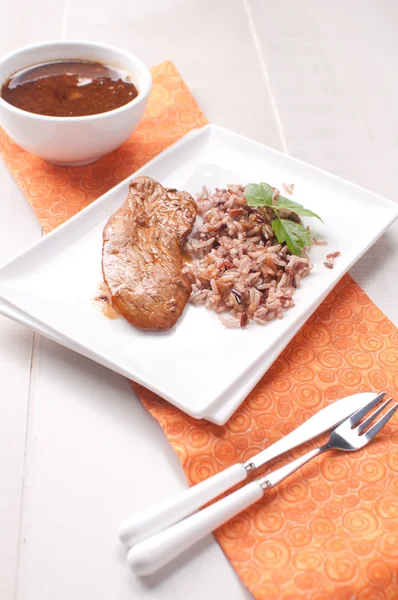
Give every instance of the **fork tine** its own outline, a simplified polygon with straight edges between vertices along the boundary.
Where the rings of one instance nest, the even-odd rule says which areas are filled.
[[[377,417],[392,400],[392,398],[389,398],[366,419],[361,423],[358,425],[357,429],[358,433],[360,433]]]
[[[377,434],[391,418],[398,408],[398,403],[389,409],[389,411],[374,424],[364,435],[368,441],[374,438]]]
[[[370,409],[378,403],[386,394],[385,392],[382,392],[371,401],[363,407],[358,410],[351,415],[350,420],[351,425],[356,425],[361,419],[363,417],[368,413]]]

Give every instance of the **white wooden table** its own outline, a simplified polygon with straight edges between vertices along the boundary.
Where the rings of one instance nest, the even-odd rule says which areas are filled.
[[[396,173],[398,161],[398,39],[396,33],[398,4],[390,0],[300,0],[107,0],[7,0],[0,8],[0,53],[4,53],[21,45],[49,39],[88,39],[108,42],[135,52],[149,65],[172,58],[211,121],[226,126],[394,199],[396,192]],[[5,319],[0,318],[0,599],[5,600],[58,600],[203,599],[239,599],[250,598],[212,537],[206,540],[172,568],[141,582],[127,570],[115,533],[119,520],[130,511],[186,486],[181,467],[158,426],[133,395],[127,380]],[[351,273],[383,311],[397,324],[397,273],[398,227],[393,227],[357,264]],[[31,209],[5,169],[1,164],[0,263],[5,261],[40,237],[40,228]]]

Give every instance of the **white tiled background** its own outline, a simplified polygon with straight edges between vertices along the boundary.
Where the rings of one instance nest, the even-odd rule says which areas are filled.
[[[5,53],[22,45],[50,39],[88,39],[112,43],[138,54],[149,65],[172,58],[209,120],[287,152],[388,197],[395,199],[398,157],[398,38],[396,34],[398,4],[392,0],[197,0],[4,0],[0,6],[0,53]],[[143,410],[123,378],[0,317],[0,600],[38,600],[217,599],[239,599],[250,598],[214,541],[210,537],[177,564],[147,581],[138,581],[123,565],[124,556],[114,536],[120,516],[187,485],[177,460],[155,422]],[[397,324],[397,224],[360,261],[351,272],[381,309]],[[41,236],[34,214],[4,167],[0,163],[0,263],[8,259]]]

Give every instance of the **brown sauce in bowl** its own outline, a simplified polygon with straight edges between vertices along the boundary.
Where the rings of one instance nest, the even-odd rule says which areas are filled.
[[[37,114],[58,117],[69,117],[93,115],[111,111],[128,103],[138,95],[138,91],[131,79],[130,73],[121,69],[95,62],[74,60],[60,60],[32,66],[16,73],[2,86],[1,97],[10,104],[25,111]]]

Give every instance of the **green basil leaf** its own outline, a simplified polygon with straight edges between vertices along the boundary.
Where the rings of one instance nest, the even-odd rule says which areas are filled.
[[[299,215],[303,216],[314,217],[318,219],[322,222],[324,221],[315,213],[307,209],[302,205],[289,199],[282,196],[278,196],[276,200],[276,208],[284,208],[292,211]]]
[[[311,234],[308,229],[297,223],[288,219],[282,219],[278,217],[272,221],[272,226],[279,243],[286,243],[291,252],[296,255],[301,255],[302,252],[305,246],[311,246]]]
[[[272,206],[273,203],[274,191],[272,187],[266,183],[261,183],[259,184],[249,184],[245,187],[244,191],[244,195],[249,206]]]

